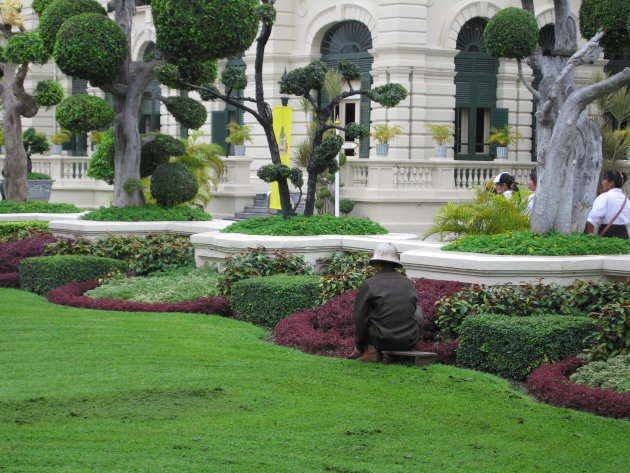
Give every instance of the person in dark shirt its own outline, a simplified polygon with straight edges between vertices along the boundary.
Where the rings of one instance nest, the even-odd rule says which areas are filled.
[[[377,270],[377,274],[362,283],[354,304],[353,319],[355,326],[355,348],[350,357],[359,361],[370,362],[380,361],[380,350],[411,350],[419,340],[423,318],[422,310],[417,304],[417,291],[412,281],[395,269],[402,267],[396,248],[387,242],[377,247],[370,262]]]

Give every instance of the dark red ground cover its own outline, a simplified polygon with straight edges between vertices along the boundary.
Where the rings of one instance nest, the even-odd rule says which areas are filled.
[[[199,313],[217,315],[228,317],[232,317],[232,311],[229,301],[226,297],[202,298],[192,301],[179,302],[149,303],[135,302],[111,299],[99,299],[87,297],[84,293],[99,286],[97,280],[87,282],[73,282],[60,287],[52,291],[48,296],[49,302],[62,305],[83,308],[106,310],[136,312],[172,312]]]
[[[0,242],[0,274],[11,273],[18,272],[19,264],[21,260],[29,257],[43,256],[45,248],[48,244],[56,242],[60,238],[49,235],[44,236],[37,236],[21,240],[6,242]]]
[[[557,406],[575,409],[603,416],[630,420],[630,393],[620,393],[599,388],[593,388],[570,381],[569,376],[587,361],[574,355],[561,361],[541,367],[533,371],[527,379],[526,385],[530,393],[542,401]]]
[[[277,344],[297,349],[312,354],[340,357],[347,357],[352,351],[354,346],[352,314],[353,306],[358,290],[355,289],[335,297],[322,306],[295,314],[280,321],[274,332],[274,340]],[[435,337],[437,331],[435,302],[445,296],[454,294],[468,285],[460,282],[419,279],[413,282],[417,287],[419,301],[425,315],[423,338],[416,348],[426,351],[437,352],[439,363],[453,364],[455,360],[454,353],[458,342],[435,344]]]
[[[0,287],[5,288],[20,288],[19,273],[17,272],[11,272],[9,273],[0,273]]]

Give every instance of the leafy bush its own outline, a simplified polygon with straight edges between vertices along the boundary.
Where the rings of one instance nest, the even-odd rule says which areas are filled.
[[[12,241],[25,238],[27,234],[31,234],[35,231],[48,230],[48,222],[30,221],[20,221],[18,222],[0,222],[0,241]],[[24,235],[20,239],[18,234]]]
[[[330,234],[335,235],[373,235],[388,234],[387,230],[379,224],[366,219],[343,217],[335,217],[331,215],[315,215],[310,217],[294,216],[286,219],[281,216],[257,217],[237,222],[220,231],[228,233],[240,233],[256,235],[291,236],[305,236]]]
[[[630,4],[625,0],[582,0],[579,13],[579,24],[582,35],[585,39],[590,39],[603,27],[606,32],[600,43],[609,57],[612,57],[617,54],[623,54],[627,52],[630,41],[629,36],[630,27],[627,20],[630,16]]]
[[[508,7],[497,12],[489,21],[484,31],[484,41],[489,54],[497,58],[507,58],[522,59],[533,54],[535,50],[539,37],[539,29],[535,16],[522,8],[512,7]]]
[[[459,346],[457,353],[457,364],[464,367],[496,374],[505,378],[525,379],[532,370],[547,362],[560,360],[585,348],[584,340],[592,330],[592,320],[585,317],[566,317],[554,315],[512,318],[494,314],[481,314],[465,318],[460,330]]]
[[[318,282],[319,278],[315,276],[298,276],[276,275],[275,276],[257,277],[241,280],[233,284],[231,288],[231,301],[234,313],[237,318],[254,323],[256,325],[273,328],[282,319],[303,310],[312,308],[318,305],[320,298]]]
[[[95,288],[99,285],[98,281],[70,283],[56,289],[49,294],[48,299],[52,303],[69,306],[83,308],[132,312],[173,312],[196,313],[219,315],[226,317],[231,317],[232,313],[228,298],[223,297],[207,298],[201,298],[193,301],[181,302],[147,303],[106,299],[95,299],[83,295],[87,292]]]
[[[27,180],[49,180],[52,178],[48,174],[36,172],[28,172],[27,175]]]
[[[180,156],[184,154],[186,150],[184,143],[168,135],[161,134],[157,134],[153,140],[144,144],[141,149],[141,154],[140,175],[142,178],[150,176],[157,167],[168,162],[171,156]]]
[[[21,262],[19,270],[20,276],[20,284],[23,289],[41,295],[46,295],[56,288],[73,281],[81,282],[95,279],[102,275],[115,270],[124,271],[128,270],[127,264],[119,260],[87,255],[63,255],[58,256],[34,257],[25,259]]]
[[[357,251],[343,254],[338,254],[334,253],[320,260],[326,267],[326,274],[320,278],[320,283],[321,301],[323,303],[340,294],[359,287],[362,282],[369,277],[375,274],[375,270],[369,263],[372,255],[368,252],[364,252]]]
[[[588,359],[603,360],[620,355],[626,355],[630,354],[630,298],[626,297],[622,302],[608,304],[602,307],[599,313],[592,313],[595,317],[595,330],[589,337],[587,341],[589,348],[587,349]]]
[[[176,121],[186,128],[195,129],[195,130],[201,127],[207,120],[207,111],[204,105],[191,98],[185,97],[179,97],[170,97],[166,103],[167,110],[172,114]]]
[[[61,102],[65,95],[65,90],[58,82],[51,80],[43,80],[38,82],[34,92],[33,97],[37,105],[41,107],[50,107],[56,105]]]
[[[114,181],[115,173],[114,165],[115,147],[115,132],[113,127],[107,129],[103,134],[102,140],[97,146],[88,164],[87,175],[92,178],[104,181],[111,185]]]
[[[145,236],[110,236],[96,240],[78,239],[73,240],[63,239],[49,246],[46,252],[50,255],[91,255],[121,260],[127,262],[130,270],[138,274],[146,274],[156,271],[163,271],[177,267],[194,265],[194,258],[193,249],[188,236],[176,234],[149,234]]]
[[[151,195],[161,207],[170,208],[176,205],[192,200],[197,194],[199,187],[198,183],[193,173],[187,167],[180,163],[173,162],[160,165],[153,172],[151,183]]]
[[[621,393],[630,393],[630,355],[620,355],[605,361],[599,361],[591,362],[577,369],[575,373],[570,376],[571,381],[591,387],[597,387],[610,390]]]
[[[155,272],[145,277],[134,277],[109,280],[98,287],[85,293],[86,296],[99,299],[114,299],[139,302],[171,302],[190,301],[205,297],[213,297],[218,295],[217,281],[218,273],[213,269],[206,267],[195,268],[186,267],[164,272]]]
[[[230,294],[233,283],[245,279],[256,276],[269,276],[279,274],[302,275],[312,274],[313,270],[306,264],[302,255],[291,254],[280,250],[275,250],[271,253],[267,252],[264,247],[260,246],[256,248],[250,248],[245,252],[240,253],[228,256],[224,260],[219,279],[219,290],[221,294]]]
[[[8,41],[4,50],[4,57],[6,61],[16,64],[23,64],[27,63],[44,64],[48,61],[49,55],[40,36],[37,32],[33,32],[21,31],[9,37]]]
[[[52,244],[60,239],[50,235],[38,236],[21,240],[0,243],[0,274],[9,273],[17,273],[22,259],[44,255],[47,245]]]
[[[514,233],[510,232],[493,235],[470,235],[462,237],[443,247],[442,250],[449,251],[475,252],[488,254],[513,255],[558,256],[583,255],[630,254],[630,240],[615,238],[602,238],[597,235],[586,235],[582,233],[573,233],[569,235],[560,234],[554,231],[541,235],[525,231]]]
[[[457,339],[459,332],[459,328],[466,316],[484,313],[492,313],[510,316],[522,316],[554,314],[563,315],[578,315],[585,316],[594,311],[598,311],[608,303],[630,299],[630,282],[618,282],[576,281],[573,285],[565,287],[554,284],[531,283],[520,286],[495,286],[473,285],[452,296],[439,301],[437,315],[437,323],[440,329],[440,338],[446,340]]]
[[[123,221],[127,222],[154,221],[209,221],[213,219],[209,214],[200,209],[194,208],[187,205],[181,205],[170,208],[163,208],[156,205],[145,205],[143,206],[115,207],[115,206],[97,210],[88,213],[82,216],[80,219],[98,221]]]
[[[572,356],[564,360],[537,368],[527,379],[526,386],[530,393],[542,401],[561,407],[571,408],[604,416],[630,420],[630,394],[595,388],[573,383],[569,380],[568,376],[585,363],[584,359]]]
[[[82,94],[78,94],[66,98],[57,106],[56,113],[56,121],[65,129],[78,133],[84,133],[102,128],[110,125],[114,119],[114,111],[107,101],[99,97]]]

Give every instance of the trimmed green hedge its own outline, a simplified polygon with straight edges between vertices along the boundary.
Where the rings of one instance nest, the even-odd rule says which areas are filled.
[[[208,221],[212,220],[212,216],[200,209],[184,205],[180,205],[170,208],[163,208],[156,205],[149,204],[141,206],[117,207],[114,206],[93,211],[81,216],[81,220],[104,221],[134,222],[147,221]]]
[[[505,378],[518,379],[525,379],[531,371],[545,363],[558,361],[585,348],[584,340],[593,330],[593,321],[586,317],[553,315],[529,317],[510,317],[492,314],[481,314],[465,318],[461,328],[460,343],[457,352],[457,364],[464,367],[495,374]]]
[[[30,201],[20,202],[4,201],[0,201],[0,214],[9,213],[79,213],[83,211],[81,209],[72,204],[60,203],[51,203],[40,201],[35,201]]]
[[[32,221],[20,221],[16,222],[0,222],[0,241],[14,233],[16,233],[25,230],[31,230],[35,229],[42,230],[48,230],[48,222]]]
[[[255,235],[290,236],[306,236],[330,234],[335,235],[373,235],[388,234],[387,230],[378,223],[366,219],[347,217],[337,217],[330,215],[314,215],[310,217],[297,216],[286,218],[280,216],[256,217],[234,223],[220,231],[227,233],[239,233]]]
[[[231,304],[236,317],[253,323],[257,325],[273,328],[281,320],[295,313],[318,306],[320,298],[319,281],[319,276],[303,276],[273,275],[275,276],[257,277],[241,280],[232,284],[231,293]]]
[[[84,255],[62,255],[27,258],[22,261],[19,268],[21,289],[45,296],[53,290],[68,283],[75,281],[80,282],[94,280],[103,275],[116,270],[125,272],[129,269],[126,263],[115,259]]]

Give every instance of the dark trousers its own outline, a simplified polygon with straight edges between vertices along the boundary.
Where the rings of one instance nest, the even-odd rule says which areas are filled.
[[[599,236],[610,237],[615,237],[625,239],[629,239],[629,236],[626,225],[611,225],[604,235],[601,235],[601,232],[605,229],[607,225],[600,225],[598,232]]]

